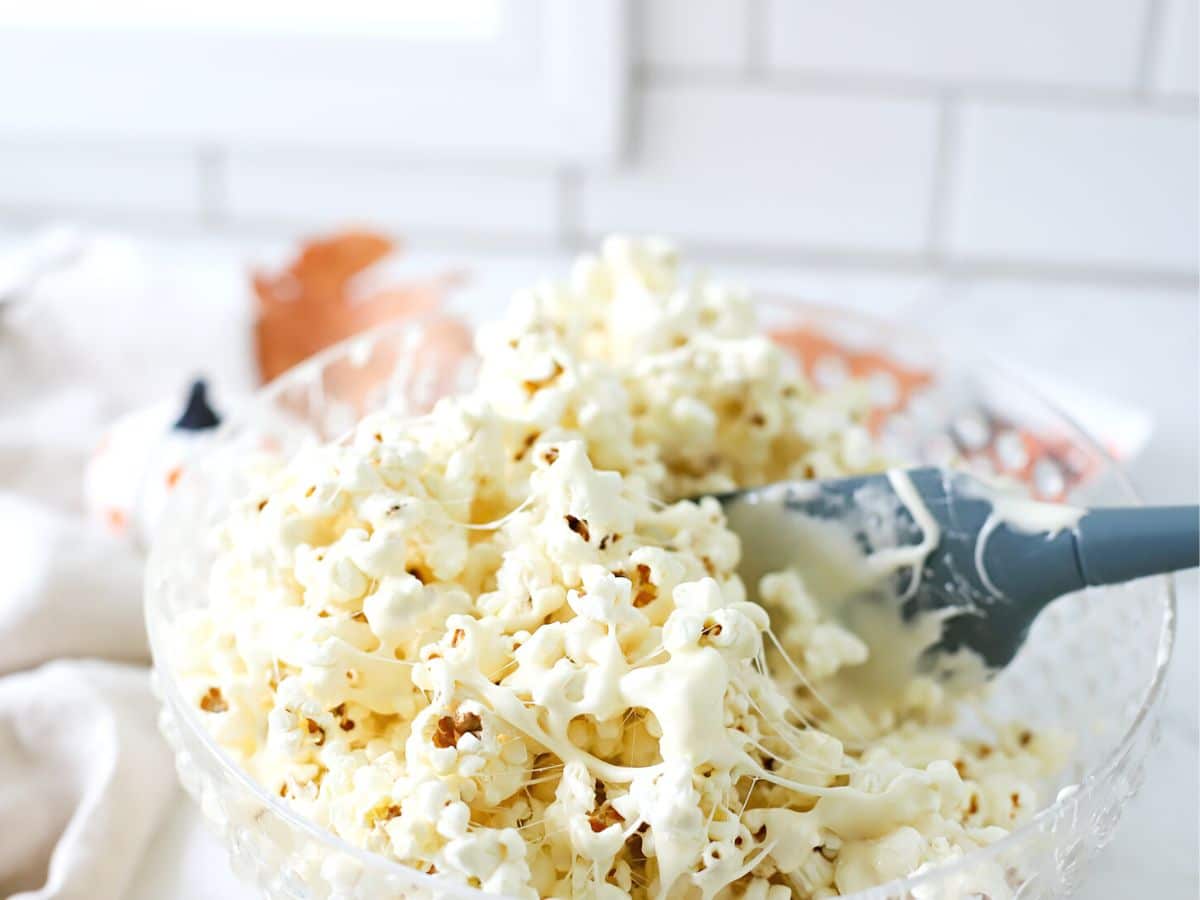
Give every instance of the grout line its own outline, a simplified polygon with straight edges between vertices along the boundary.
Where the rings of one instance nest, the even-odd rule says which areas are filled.
[[[1151,83],[1154,72],[1154,65],[1162,43],[1161,36],[1165,18],[1165,0],[1149,0],[1146,10],[1145,22],[1143,27],[1135,76],[1134,91],[1139,98],[1147,98],[1152,94]]]
[[[142,230],[155,236],[172,235],[186,238],[201,237],[211,232],[212,228],[204,221],[203,217],[193,212],[163,212],[114,207],[79,208],[63,204],[51,204],[46,206],[0,205],[0,227],[5,229],[34,230],[65,220],[84,229],[132,229],[131,236],[137,237]]]
[[[765,246],[755,247],[717,242],[681,240],[693,257],[712,259],[714,271],[722,263],[798,269],[811,268],[850,273],[938,277],[954,283],[975,280],[1022,280],[1058,284],[1176,290],[1193,303],[1200,278],[1195,270],[1171,270],[981,258],[932,259],[925,255],[811,247]],[[81,212],[63,208],[0,207],[0,224],[5,228],[39,227],[55,216],[72,215],[87,224],[129,229],[134,239],[146,232],[156,238],[200,239],[217,236],[225,240],[266,236],[290,241],[298,234],[322,231],[320,226],[292,219],[241,218],[208,224],[184,213],[176,216],[116,209]],[[512,235],[495,232],[467,232],[447,228],[435,229],[405,228],[381,222],[383,230],[402,231],[407,247],[501,257],[517,254],[553,256],[594,247],[597,236],[585,233],[565,236]]]
[[[523,155],[520,151],[495,153],[448,153],[412,148],[398,150],[371,144],[360,145],[314,141],[225,142],[219,145],[138,137],[120,140],[94,131],[74,130],[61,135],[45,132],[1,134],[0,138],[5,146],[28,150],[61,148],[67,139],[77,150],[104,152],[139,152],[208,153],[225,160],[233,153],[249,161],[273,165],[283,156],[300,165],[327,167],[331,162],[371,169],[388,170],[402,169],[416,173],[457,173],[465,171],[502,177],[543,175],[552,170],[557,160],[554,154]]]
[[[648,36],[649,30],[646,24],[647,5],[642,3],[633,3],[625,7],[625,38],[627,46],[624,53],[625,59],[625,71],[627,78],[627,93],[640,88],[641,61],[647,57],[646,49],[649,43]]]
[[[553,232],[538,234],[516,234],[497,231],[474,231],[443,227],[407,226],[393,222],[373,220],[358,223],[398,237],[408,249],[435,249],[477,253],[500,256],[517,254],[542,255],[562,253],[563,237]],[[256,235],[273,235],[290,238],[298,234],[328,233],[344,227],[344,222],[315,222],[268,216],[240,217],[225,223],[222,230],[223,236],[235,238],[241,234]]]
[[[935,261],[943,251],[946,237],[948,210],[957,169],[957,152],[959,137],[959,102],[956,94],[948,93],[942,99],[938,117],[931,186],[931,195],[927,228],[927,251]]]
[[[475,231],[433,227],[407,226],[388,221],[326,220],[279,216],[241,216],[210,223],[188,213],[175,214],[108,207],[82,210],[65,206],[38,207],[0,204],[0,230],[9,228],[32,229],[66,217],[88,227],[127,230],[130,237],[172,238],[184,240],[217,237],[226,240],[266,236],[292,242],[309,235],[335,232],[354,223],[400,237],[406,245],[499,255],[518,254],[542,255],[559,253],[562,249],[555,234],[514,234],[497,231]]]
[[[745,30],[742,66],[744,76],[748,79],[758,81],[766,76],[767,30],[767,10],[765,4],[766,0],[744,0],[743,6],[745,17]]]
[[[928,101],[943,96],[949,89],[964,100],[1036,106],[1064,105],[1125,110],[1150,110],[1196,118],[1197,112],[1194,96],[1138,96],[1126,90],[1060,85],[1036,84],[1025,85],[980,81],[943,81],[872,74],[831,73],[799,69],[774,70],[755,83],[755,87],[781,93],[841,95],[846,97]],[[642,65],[639,71],[640,83],[646,86],[672,88],[696,87],[737,87],[747,82],[740,72],[700,66],[668,66]]]
[[[218,147],[206,146],[197,150],[197,161],[200,219],[204,225],[219,225],[228,215],[228,205],[227,158],[224,150]]]
[[[554,166],[551,156],[523,157],[520,153],[491,155],[465,153],[457,154],[415,149],[395,150],[369,145],[326,145],[310,142],[289,142],[276,144],[256,144],[251,147],[229,146],[225,148],[252,162],[264,161],[271,166],[283,155],[298,164],[327,167],[331,162],[384,171],[402,170],[417,174],[459,173],[465,171],[487,176],[512,177],[543,175]]]
[[[557,208],[556,213],[559,244],[566,249],[572,248],[580,242],[582,222],[581,218],[580,197],[581,173],[576,168],[564,168],[557,174]]]
[[[691,256],[715,259],[719,261],[787,268],[823,268],[832,270],[925,275],[954,280],[987,279],[1032,280],[1052,283],[1152,287],[1195,292],[1200,285],[1200,275],[1194,270],[1175,269],[1171,270],[1099,265],[1095,266],[1023,260],[961,257],[951,258],[895,253],[812,247],[750,247],[713,242],[680,239],[679,243],[685,246]],[[582,247],[598,239],[596,234],[584,234]]]

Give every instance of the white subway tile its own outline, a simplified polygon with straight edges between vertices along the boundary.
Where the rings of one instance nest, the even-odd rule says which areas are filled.
[[[1200,29],[1200,17],[1198,13],[1199,0],[1165,0],[1163,14],[1152,72],[1152,87],[1157,93],[1179,95],[1196,95],[1198,86],[1197,43]]]
[[[1156,288],[1133,284],[1098,285],[1041,282],[1025,279],[995,279],[959,285],[952,296],[928,320],[935,335],[967,351],[998,356],[1020,367],[1043,373],[1100,398],[1150,413],[1154,421],[1153,437],[1145,451],[1127,467],[1151,503],[1191,503],[1197,492],[1197,444],[1196,415],[1200,377],[1200,319],[1195,290]]]
[[[918,251],[925,242],[937,117],[933,105],[918,101],[798,95],[751,87],[659,88],[648,89],[639,100],[638,145],[621,170],[585,176],[580,193],[582,226],[589,235],[623,229],[656,230],[680,237],[734,246],[849,248],[901,252]]]
[[[735,68],[743,65],[746,47],[747,11],[748,3],[743,0],[645,0],[634,8],[639,15],[640,62],[657,66],[704,66]]]
[[[1195,271],[1197,258],[1197,122],[1195,116],[1146,110],[1035,108],[982,104],[965,107],[960,120],[958,153],[948,208],[948,247],[953,254],[965,257]]]
[[[1003,0],[829,0],[771,0],[767,20],[768,63],[774,68],[905,77],[924,80],[1012,83],[1132,88],[1135,78],[1148,0]]]
[[[937,277],[926,271],[868,270],[782,262],[765,263],[738,261],[708,254],[687,254],[693,264],[715,281],[749,289],[756,298],[804,303],[837,308],[883,318],[899,317],[908,309],[924,302],[927,297],[935,295],[938,288]],[[769,318],[770,310],[764,310],[762,320]]]
[[[357,159],[323,157],[320,161],[281,153],[233,152],[227,159],[225,189],[230,219],[326,225],[348,222],[367,222],[404,229],[529,236],[551,235],[557,227],[557,188],[554,174],[526,171],[480,171],[466,167],[456,169],[428,163],[366,163]]]
[[[168,150],[58,141],[51,143],[0,144],[0,209],[57,214],[135,214],[199,216],[201,206],[198,158],[191,150]]]

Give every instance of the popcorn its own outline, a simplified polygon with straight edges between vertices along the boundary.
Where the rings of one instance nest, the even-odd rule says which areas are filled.
[[[581,573],[583,585],[582,590],[569,590],[567,597],[568,604],[577,616],[599,623],[617,625],[635,623],[645,618],[632,604],[632,583],[628,578],[615,575],[601,565],[591,565],[584,568]]]
[[[681,280],[675,252],[666,242],[616,238],[576,264],[568,281],[520,292],[502,322],[480,329],[480,384],[416,419],[373,413],[345,441],[253,465],[249,493],[218,530],[209,605],[180,621],[180,678],[208,728],[235,759],[297,811],[356,845],[461,884],[515,897],[743,896],[757,900],[830,895],[918,871],[996,839],[1038,807],[1034,785],[1061,749],[1052,736],[1007,728],[989,745],[960,741],[942,727],[954,711],[935,684],[922,684],[896,708],[829,707],[833,675],[866,659],[866,646],[841,625],[823,619],[799,572],[768,574],[753,604],[736,572],[742,549],[716,501],[679,498],[771,480],[867,470],[880,462],[859,420],[865,407],[852,385],[840,394],[816,394],[756,327],[747,297],[718,285]],[[776,642],[791,653],[791,665],[776,665]]]
[[[464,801],[495,807],[523,788],[528,778],[529,753],[522,737],[478,702],[465,701],[454,708],[434,704],[421,711],[414,720],[404,753],[408,774],[419,777],[436,777],[443,783],[450,784]]]

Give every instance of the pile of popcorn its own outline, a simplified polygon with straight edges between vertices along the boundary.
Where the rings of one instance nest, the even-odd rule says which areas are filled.
[[[736,573],[741,550],[716,501],[681,498],[774,480],[837,475],[881,466],[861,421],[866,397],[856,386],[818,395],[756,326],[748,298],[723,286],[681,279],[674,250],[663,242],[609,239],[598,255],[580,259],[566,284],[546,284],[517,295],[504,320],[481,330],[479,386],[416,419],[377,414],[361,422],[351,439],[260,465],[254,488],[221,526],[209,604],[181,622],[176,658],[181,680],[215,739],[260,782],[300,813],[351,843],[457,883],[512,897],[821,897],[850,892],[919,871],[993,842],[1039,807],[1034,785],[1056,764],[1052,738],[1003,727],[985,743],[951,736],[952,704],[929,685],[901,708],[871,711],[830,707],[823,688],[842,667],[863,662],[867,649],[853,634],[822,618],[800,572],[769,574],[760,585],[744,585]],[[767,608],[788,609],[785,639],[775,642]],[[975,880],[971,890],[1003,895],[1001,871]]]

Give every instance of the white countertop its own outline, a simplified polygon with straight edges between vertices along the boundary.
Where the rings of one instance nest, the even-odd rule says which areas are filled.
[[[1195,502],[1197,498],[1198,316],[1195,292],[1125,285],[1035,284],[1000,279],[976,284],[948,284],[926,275],[713,264],[712,270],[750,285],[886,314],[913,309],[933,328],[950,332],[968,343],[1152,412],[1156,428],[1150,444],[1130,468],[1135,482],[1150,502]],[[1197,866],[1198,728],[1198,581],[1194,572],[1179,580],[1179,633],[1162,717],[1162,740],[1149,764],[1146,784],[1125,815],[1115,838],[1093,869],[1079,896],[1095,900],[1126,898],[1194,898],[1200,895]],[[128,895],[131,900],[247,898],[255,895],[232,876],[222,847],[204,831],[197,810],[182,792],[141,866]],[[149,250],[179,267],[179,284],[201,285],[209,297],[244,292],[242,260],[262,258],[264,242],[181,236],[156,242]],[[405,263],[414,272],[434,272],[449,262],[468,262],[476,274],[457,304],[479,314],[503,304],[510,289],[563,266],[561,254],[523,255],[442,254],[425,253]]]

